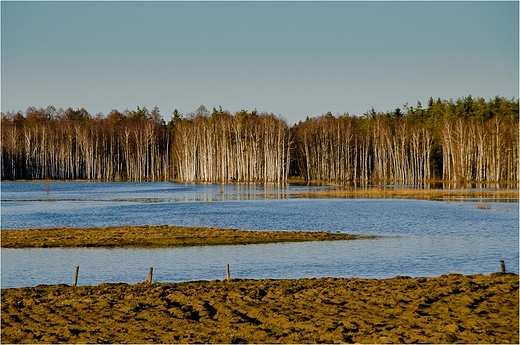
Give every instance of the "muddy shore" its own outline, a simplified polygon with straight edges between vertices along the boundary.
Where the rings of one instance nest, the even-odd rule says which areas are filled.
[[[454,274],[431,278],[353,279],[333,278],[286,280],[244,280],[141,284],[107,284],[73,287],[62,285],[9,289],[2,289],[2,343],[265,343],[415,343],[419,342],[452,343],[519,343],[518,275],[497,273],[485,276],[481,275],[466,276]]]
[[[31,248],[74,247],[139,247],[143,248],[199,246],[210,245],[235,245],[289,242],[322,241],[367,239],[375,239],[377,236],[362,236],[340,233],[318,232],[284,231],[252,231],[229,229],[171,226],[165,225],[161,226],[125,226],[90,228],[67,228],[8,230],[1,230],[1,248]]]

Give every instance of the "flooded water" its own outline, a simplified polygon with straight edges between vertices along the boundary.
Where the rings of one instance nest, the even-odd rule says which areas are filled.
[[[519,216],[517,203],[448,202],[398,199],[315,199],[293,198],[293,194],[321,187],[290,185],[225,185],[162,183],[2,182],[2,229],[20,229],[36,227],[79,227],[133,224],[169,224],[193,226],[224,227],[252,230],[317,230],[372,235],[384,235],[382,239],[350,241],[158,249],[2,249],[2,287],[34,286],[40,284],[72,284],[75,266],[80,266],[79,285],[91,285],[106,282],[135,283],[146,279],[148,267],[154,267],[154,281],[222,280],[225,276],[225,265],[230,264],[232,276],[238,278],[360,277],[383,278],[399,275],[418,276],[435,276],[451,273],[476,274],[500,271],[500,260],[504,260],[508,271],[518,273]]]

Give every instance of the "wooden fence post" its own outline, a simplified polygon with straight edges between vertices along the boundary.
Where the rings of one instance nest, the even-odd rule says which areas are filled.
[[[230,264],[226,264],[226,280],[229,281],[231,280],[229,265]]]
[[[506,273],[506,271],[505,264],[503,260],[500,261],[501,267],[501,271],[502,273]]]
[[[153,271],[153,267],[150,267],[148,272],[148,276],[147,281],[148,283],[152,283]]]
[[[74,279],[73,286],[77,286],[78,277],[79,273],[79,266],[76,266],[75,270],[75,274]]]

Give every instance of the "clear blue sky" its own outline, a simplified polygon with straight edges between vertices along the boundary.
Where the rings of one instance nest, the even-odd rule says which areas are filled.
[[[519,97],[519,2],[100,2],[3,2],[1,6],[1,111],[25,110],[30,106],[40,107],[85,108],[93,115],[99,112],[107,114],[113,109],[123,110],[158,106],[165,120],[169,120],[174,108],[187,115],[203,104],[209,109],[220,106],[232,112],[242,109],[264,111],[284,116],[290,124],[328,112],[361,115],[373,107],[378,111],[392,110],[406,103],[415,106],[418,100],[425,104],[429,98],[455,99],[469,95],[489,99],[497,95],[508,98]]]

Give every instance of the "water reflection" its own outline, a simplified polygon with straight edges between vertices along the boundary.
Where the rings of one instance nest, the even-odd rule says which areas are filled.
[[[50,202],[69,201],[98,202],[106,201],[117,202],[149,203],[170,202],[202,202],[243,200],[284,199],[306,195],[310,195],[314,192],[339,189],[368,191],[374,189],[429,190],[440,190],[444,189],[455,190],[477,191],[482,190],[483,194],[475,197],[488,197],[484,192],[492,190],[514,190],[518,187],[516,182],[501,183],[454,183],[450,182],[430,183],[422,185],[363,185],[349,184],[333,186],[315,183],[238,183],[230,184],[188,183],[154,182],[143,183],[127,182],[2,182],[1,189],[1,202],[29,202],[46,201]],[[502,201],[512,201],[509,198]]]
[[[18,201],[22,202],[45,201],[88,201],[92,202],[101,201],[126,202],[156,202],[197,201],[206,202],[210,201],[243,200],[251,200],[269,198],[281,199],[286,198],[291,194],[310,191],[319,189],[319,187],[302,185],[290,185],[286,183],[245,183],[225,184],[183,183],[155,182],[145,183],[123,182],[2,182],[2,202]]]

